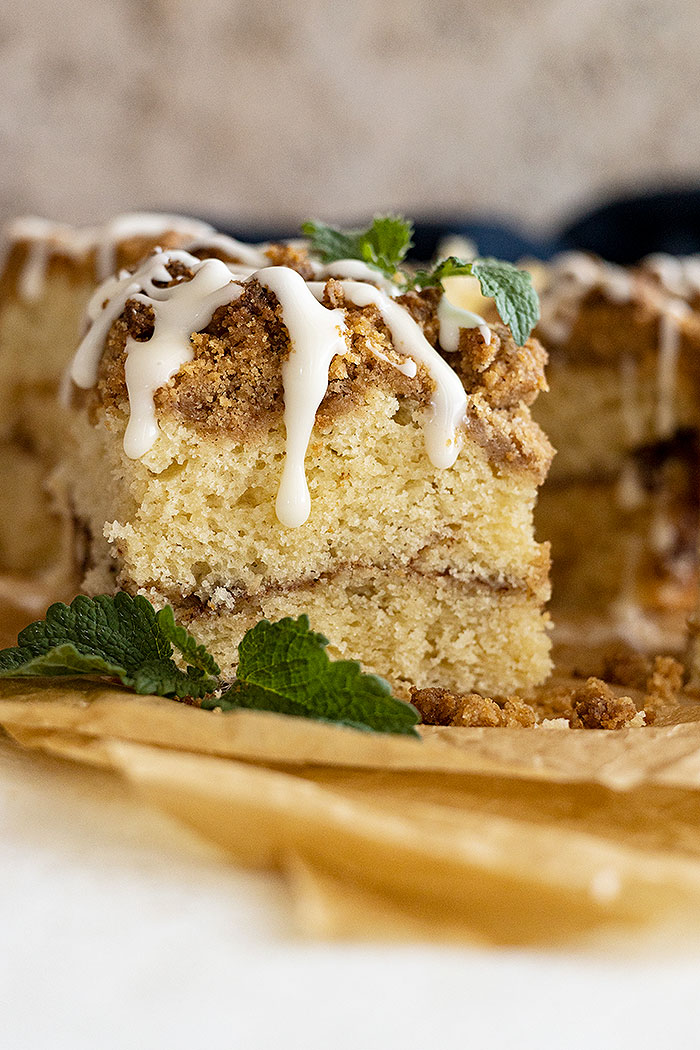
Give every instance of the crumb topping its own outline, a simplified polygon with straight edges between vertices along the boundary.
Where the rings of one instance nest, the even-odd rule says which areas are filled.
[[[421,714],[421,719],[424,724],[453,726],[458,727],[488,727],[531,728],[535,726],[537,720],[534,707],[518,697],[509,697],[501,699],[494,699],[477,693],[455,694],[447,690],[439,688],[418,689],[414,688],[411,691],[411,701]]]
[[[306,247],[290,243],[271,243],[266,249],[265,253],[272,266],[285,266],[295,270],[307,281],[314,280],[315,272]]]
[[[636,703],[630,696],[620,695],[607,683],[598,678],[588,677],[585,682],[559,682],[554,679],[528,696],[489,697],[476,693],[456,694],[440,688],[412,689],[411,701],[420,711],[423,724],[462,727],[481,727],[532,728],[536,726],[553,726],[565,728],[613,730],[643,726],[652,722],[654,718],[647,709],[638,710]],[[665,662],[659,665],[659,672],[666,683],[676,680],[677,670]],[[652,698],[649,694],[644,700],[651,704]],[[657,658],[667,662],[671,658]]]
[[[626,696],[618,697],[610,687],[600,679],[590,676],[584,685],[574,691],[571,698],[574,717],[571,723],[574,729],[579,721],[583,728],[616,730],[627,727],[637,714],[636,706],[631,697]]]
[[[244,282],[241,296],[216,310],[208,327],[190,337],[193,355],[169,382],[156,391],[154,401],[158,413],[168,413],[209,433],[225,430],[241,440],[272,426],[285,409],[281,366],[290,353],[290,339],[276,295],[254,279]],[[505,325],[495,325],[489,347],[477,330],[463,330],[458,354],[441,354],[457,374],[468,394],[467,430],[494,461],[544,477],[552,457],[551,447],[525,408],[546,385],[544,377],[545,352],[534,339],[518,348]],[[368,387],[379,387],[424,409],[430,401],[436,384],[421,363],[412,378],[400,370],[406,358],[395,349],[391,334],[377,305],[357,306],[346,300],[341,280],[331,278],[324,283],[323,306],[344,311],[347,352],[332,359],[327,389],[316,418],[324,426],[336,415],[363,405]],[[147,340],[153,332],[154,312],[146,303],[129,299],[122,314],[112,325],[100,364],[96,392],[89,403],[93,419],[100,405],[119,409],[128,401],[124,369],[126,339]],[[437,351],[439,291],[430,289],[405,295],[399,299]],[[306,250],[282,244],[265,249],[271,263],[290,267],[307,280],[311,270]],[[182,263],[167,264],[173,283],[193,277]]]
[[[549,389],[544,375],[548,356],[539,340],[531,338],[522,347],[518,346],[508,328],[499,322],[490,325],[492,336],[488,346],[477,328],[461,329],[459,351],[447,357],[450,363],[460,376],[466,388],[479,392],[493,408],[507,409],[516,408],[521,402],[531,406],[539,393]]]

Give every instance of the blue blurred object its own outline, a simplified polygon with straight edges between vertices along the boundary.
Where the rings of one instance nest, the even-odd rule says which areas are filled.
[[[651,192],[612,201],[573,221],[559,236],[563,249],[580,249],[594,252],[613,262],[630,264],[653,252],[665,252],[675,255],[686,255],[700,252],[700,189],[676,189]]]
[[[410,255],[413,260],[426,261],[434,257],[439,242],[448,235],[464,236],[476,244],[480,255],[496,257],[514,262],[528,256],[546,260],[560,251],[577,249],[593,252],[611,261],[628,264],[656,251],[682,255],[700,252],[700,190],[691,188],[648,191],[612,200],[570,221],[561,231],[548,238],[530,236],[515,226],[495,221],[487,223],[464,214],[415,220],[414,247]],[[299,228],[261,227],[240,226],[233,221],[222,222],[215,219],[213,223],[241,240],[254,242],[300,236]],[[361,227],[367,225],[368,219],[360,219],[352,226]]]
[[[451,235],[463,236],[476,243],[480,255],[494,257],[514,262],[527,256],[548,259],[559,249],[558,242],[537,240],[506,224],[471,220],[463,215],[439,219],[414,219],[414,246],[409,255],[412,260],[424,262],[432,259],[436,254],[440,241]],[[255,226],[243,226],[214,218],[206,217],[216,227],[243,241],[256,242],[300,237],[300,228]],[[371,216],[346,224],[354,228],[363,228],[371,222]]]

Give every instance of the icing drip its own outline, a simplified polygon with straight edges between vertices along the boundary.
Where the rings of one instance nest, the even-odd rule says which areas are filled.
[[[267,266],[269,261],[266,254],[267,244],[254,245],[247,244],[225,234],[213,232],[197,238],[187,245],[187,250],[194,254],[199,251],[204,250],[219,251],[233,259],[254,270]]]
[[[396,350],[426,368],[435,385],[435,390],[429,407],[424,416],[423,427],[426,450],[433,465],[439,468],[450,468],[456,460],[460,449],[458,430],[466,415],[466,394],[461,382],[456,374],[426,339],[421,329],[404,307],[373,286],[353,281],[342,281],[342,287],[347,301],[359,307],[373,305],[377,307],[384,323],[389,330]],[[316,295],[320,289],[314,288]]]
[[[308,519],[310,512],[310,499],[304,463],[317,412],[328,387],[329,369],[334,356],[348,352],[345,337],[346,327],[342,310],[329,310],[316,300],[309,286],[297,272],[286,267],[276,266],[260,270],[252,277],[275,295],[282,309],[282,318],[288,332],[291,344],[291,353],[282,366],[284,397],[284,419],[286,431],[286,457],[276,503],[276,514],[281,523],[292,528],[299,527]]]
[[[618,480],[616,494],[617,504],[620,510],[628,512],[637,510],[644,505],[645,495],[635,460],[631,457],[627,457],[624,462]]]
[[[638,387],[639,383],[638,366],[636,359],[631,354],[625,354],[620,360],[620,393],[622,421],[627,442],[630,448],[636,448],[643,440],[643,422],[638,407]]]
[[[448,352],[455,352],[459,349],[460,329],[465,328],[478,328],[486,346],[490,345],[491,339],[491,330],[482,317],[472,312],[457,306],[450,302],[447,294],[443,294],[440,300],[437,313],[439,324],[439,341],[442,348]]]
[[[124,451],[131,458],[139,458],[150,450],[158,434],[153,398],[155,391],[166,383],[192,355],[190,336],[205,327],[218,307],[232,301],[242,293],[242,287],[232,284],[233,276],[228,266],[217,259],[200,260],[183,251],[157,252],[133,274],[111,279],[98,289],[87,310],[93,321],[75,356],[70,375],[79,388],[93,387],[97,381],[99,362],[107,335],[112,324],[122,313],[129,299],[149,305],[154,312],[154,332],[145,343],[127,338],[125,372],[130,405],[130,415],[124,439]],[[194,272],[193,278],[165,287],[158,286],[172,280],[166,264],[180,261]],[[96,303],[110,300],[99,315],[95,317]]]
[[[680,346],[680,322],[688,309],[686,304],[679,300],[667,305],[660,317],[657,372],[657,399],[656,426],[657,436],[662,439],[670,436],[675,428],[675,400],[677,365]]]
[[[18,290],[20,298],[28,302],[37,302],[42,295],[49,257],[49,241],[45,239],[37,239],[29,242],[27,258],[19,275]]]
[[[320,279],[331,277],[369,282],[377,286],[393,298],[401,292],[397,285],[379,271],[361,260],[348,259],[340,260],[325,265],[313,264],[315,276]]]
[[[96,232],[95,242],[97,279],[102,281],[116,270],[117,247],[119,243],[134,237],[157,237],[168,232],[173,232],[185,238],[207,237],[214,234],[213,227],[201,221],[184,216],[155,213],[129,213],[116,217]]]
[[[549,288],[545,289],[541,296],[542,315],[539,327],[547,339],[560,345],[568,340],[574,327],[582,301],[589,292],[596,287],[609,301],[619,304],[629,302],[632,297],[634,286],[633,278],[621,267],[581,252],[567,252],[556,257],[552,264],[553,278]]]
[[[131,299],[151,307],[154,315],[154,332],[148,341],[127,340],[125,372],[131,412],[124,439],[125,454],[134,459],[147,453],[159,434],[153,396],[192,356],[191,335],[207,326],[216,308],[239,297],[244,289],[229,265],[218,259],[201,260],[183,250],[157,251],[132,274],[125,272],[102,283],[88,306],[87,316],[91,324],[75,356],[69,375],[79,387],[88,388],[97,383],[99,362],[111,326]],[[327,390],[331,360],[347,352],[345,315],[342,309],[329,309],[322,304],[325,282],[305,282],[301,275],[285,266],[268,266],[246,275],[241,280],[257,282],[277,297],[292,349],[282,366],[286,439],[286,457],[276,503],[277,518],[287,527],[299,527],[309,518],[310,498],[304,464],[317,412]],[[431,462],[440,469],[452,466],[460,451],[459,429],[466,416],[467,397],[460,379],[428,341],[407,310],[378,287],[357,281],[341,281],[347,302],[360,307],[375,305],[391,334],[395,350],[405,359],[397,362],[373,347],[371,351],[411,378],[422,364],[436,388],[422,421],[426,449]],[[190,280],[173,281],[167,267],[172,262],[182,263],[195,274]]]

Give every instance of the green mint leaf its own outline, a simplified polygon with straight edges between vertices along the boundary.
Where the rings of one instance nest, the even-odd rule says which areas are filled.
[[[440,285],[443,279],[455,276],[472,276],[472,261],[461,260],[453,255],[440,261],[432,271],[417,270],[410,281],[411,287],[427,288]]]
[[[510,328],[516,342],[521,346],[525,343],[540,316],[538,296],[532,284],[531,275],[509,263],[490,258],[467,261],[452,256],[442,260],[432,271],[418,270],[407,283],[407,287],[425,288],[440,285],[444,279],[455,276],[475,276],[479,281],[482,294],[486,297],[493,298],[500,317]]]
[[[64,643],[56,646],[44,653],[33,655],[30,649],[23,647],[8,649],[0,652],[0,676],[5,677],[24,676],[46,676],[86,674],[114,677],[120,677],[123,670],[119,665],[97,656],[88,656],[78,651],[72,643]]]
[[[230,689],[219,698],[207,698],[201,705],[208,709],[219,708],[226,710],[242,707],[299,716],[337,723],[363,730],[417,735],[415,728],[420,716],[414,707],[393,697],[387,683],[376,675],[363,673],[356,661],[331,661],[326,652],[327,638],[310,630],[308,616],[302,615],[298,619],[286,618],[274,623],[264,619],[247,632],[240,644],[237,677]]]
[[[211,675],[217,675],[221,673],[220,668],[205,646],[197,643],[196,639],[182,626],[176,623],[173,610],[170,606],[166,606],[156,614],[156,621],[163,635],[178,649],[188,666],[188,672],[196,678],[206,674]]]
[[[533,286],[530,273],[519,269],[512,264],[494,259],[475,259],[472,264],[472,273],[478,278],[483,296],[494,298],[497,310],[504,323],[508,325],[517,344],[521,346],[525,343],[540,317],[539,299]]]
[[[305,221],[301,228],[303,233],[310,241],[311,252],[318,255],[323,263],[329,263],[344,259],[361,257],[357,231],[344,231],[326,224],[312,221]]]
[[[360,259],[391,278],[395,275],[399,266],[412,246],[413,224],[399,216],[375,216],[371,225],[364,230],[343,230],[321,223],[307,221],[302,226],[302,232],[309,238],[311,251],[319,256],[324,264],[346,259]]]
[[[359,247],[364,261],[390,276],[394,274],[412,246],[413,225],[399,216],[377,216],[369,229],[359,235]]]
[[[201,697],[217,688],[219,682],[206,676],[217,665],[183,628],[178,628],[163,609],[159,615],[145,598],[120,592],[115,596],[100,595],[94,598],[79,596],[69,605],[57,602],[48,609],[45,619],[31,624],[18,635],[18,646],[0,651],[0,677],[44,676],[85,674],[118,678],[124,684],[139,693],[181,697]],[[181,652],[188,667],[184,672],[173,660],[173,640]]]

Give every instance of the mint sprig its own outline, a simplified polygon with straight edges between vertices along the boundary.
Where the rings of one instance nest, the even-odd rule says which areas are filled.
[[[412,277],[412,286],[423,288],[440,285],[445,278],[456,276],[473,276],[478,278],[482,295],[488,298],[493,298],[500,317],[510,328],[516,343],[523,346],[540,317],[539,299],[533,286],[530,273],[507,262],[491,258],[476,259],[468,261],[452,256],[440,261],[432,271],[419,271]]]
[[[323,223],[308,221],[302,224],[302,232],[309,238],[311,251],[325,263],[348,259],[360,259],[392,279],[397,274],[398,268],[412,246],[413,225],[401,216],[375,216],[371,225],[363,230],[343,230]]]
[[[320,223],[306,221],[301,228],[310,241],[310,249],[326,263],[352,258],[363,260],[394,281],[402,291],[440,286],[444,279],[455,276],[472,276],[477,277],[483,296],[494,299],[499,316],[509,326],[517,345],[524,345],[540,317],[539,301],[529,273],[509,263],[491,258],[464,260],[451,256],[441,261],[431,270],[419,270],[412,275],[401,274],[398,269],[412,245],[413,225],[403,218],[391,216],[377,216],[366,230],[343,230]]]
[[[220,678],[220,669],[211,654],[176,620],[170,605],[157,612],[146,598],[121,592],[114,596],[76,597],[69,606],[59,602],[49,607],[45,619],[31,624],[19,634],[17,646],[0,651],[0,677],[92,676],[116,679],[136,692],[174,698],[200,698],[204,709],[244,707],[338,723],[360,729],[416,735],[417,710],[393,697],[385,680],[363,672],[355,661],[330,661],[325,650],[327,639],[311,630],[306,615],[273,623],[263,620],[245,634],[239,646],[239,665],[236,679],[228,689]],[[175,662],[173,647],[180,653],[184,669]]]
[[[207,698],[201,706],[229,710],[238,707],[266,710],[338,723],[358,729],[414,735],[419,716],[414,706],[393,698],[388,684],[380,677],[362,672],[359,663],[347,660],[331,661],[326,652],[327,638],[310,630],[308,617],[302,614],[298,619],[286,618],[276,622],[263,620],[247,632],[239,645],[239,661],[236,680],[220,698]]]
[[[139,694],[156,694],[168,697],[203,697],[218,687],[219,668],[214,660],[184,628],[175,626],[171,607],[156,612],[146,598],[121,592],[114,596],[101,595],[94,598],[79,595],[68,605],[56,602],[48,610],[45,619],[32,623],[19,633],[18,646],[0,651],[0,677],[88,675],[115,678]],[[185,665],[184,671],[173,661],[173,643],[181,651]]]

